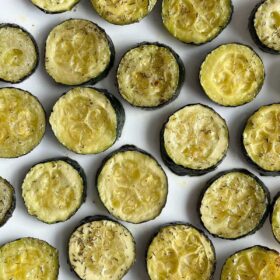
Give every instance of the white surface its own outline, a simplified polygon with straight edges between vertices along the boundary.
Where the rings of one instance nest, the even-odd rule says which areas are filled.
[[[160,16],[160,2],[151,14],[139,23],[123,27],[111,25],[103,20],[93,11],[89,0],[82,0],[73,11],[55,15],[47,15],[33,6],[29,0],[1,0],[0,21],[20,24],[32,33],[39,45],[41,57],[39,68],[29,79],[16,86],[27,90],[39,97],[48,115],[55,101],[68,88],[61,86],[55,85],[45,72],[43,59],[44,43],[47,35],[52,27],[64,20],[72,17],[89,19],[97,23],[106,30],[115,44],[117,56],[115,62],[116,66],[125,50],[142,41],[157,41],[168,44],[181,56],[186,68],[186,79],[180,95],[173,103],[161,109],[153,111],[144,111],[133,108],[123,102],[126,112],[126,121],[122,136],[118,142],[110,149],[103,154],[85,156],[72,153],[62,147],[51,133],[49,126],[43,140],[39,146],[29,154],[17,159],[0,159],[0,175],[7,179],[14,185],[17,195],[17,206],[13,216],[6,225],[0,228],[0,244],[20,237],[31,236],[44,239],[60,250],[60,280],[73,280],[78,278],[70,271],[66,261],[66,241],[71,231],[80,220],[86,216],[98,214],[107,214],[100,202],[95,189],[94,180],[96,171],[101,161],[108,153],[124,144],[134,144],[153,154],[163,166],[169,178],[169,193],[167,204],[162,213],[156,220],[138,225],[125,224],[134,234],[137,244],[137,262],[124,279],[129,280],[144,280],[148,279],[145,269],[145,250],[148,241],[159,225],[173,221],[182,221],[189,222],[201,228],[196,210],[196,205],[199,194],[206,181],[220,171],[231,168],[247,168],[257,174],[246,162],[240,150],[240,135],[242,126],[247,117],[261,105],[280,101],[280,95],[280,56],[265,54],[256,47],[249,34],[247,27],[248,16],[258,0],[233,0],[235,10],[230,24],[213,42],[198,47],[186,45],[171,37],[163,27]],[[186,104],[196,102],[208,104],[220,113],[227,121],[229,127],[231,140],[230,149],[226,158],[216,171],[200,177],[179,177],[171,173],[162,162],[159,152],[159,132],[163,123],[172,112]],[[28,168],[37,162],[53,156],[68,156],[78,161],[85,170],[88,180],[87,200],[76,214],[68,221],[54,225],[47,225],[28,215],[23,203],[20,192],[21,182]],[[256,100],[244,106],[233,108],[224,108],[216,105],[209,101],[199,87],[198,78],[199,67],[205,55],[213,48],[222,43],[239,42],[251,45],[260,55],[264,60],[266,72],[266,78],[264,86]],[[256,244],[262,244],[280,251],[280,246],[273,238],[268,219],[263,228],[253,235],[236,241],[228,241],[212,238],[217,254],[217,265],[215,279],[219,279],[220,269],[226,257],[237,250]],[[119,97],[114,84],[115,72],[115,67],[106,78],[95,86],[106,88]],[[280,189],[279,177],[261,177],[271,192],[272,198]],[[1,87],[11,85],[0,82]]]

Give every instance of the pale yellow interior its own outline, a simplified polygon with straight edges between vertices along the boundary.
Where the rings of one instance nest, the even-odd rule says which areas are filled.
[[[275,203],[273,209],[272,216],[272,220],[271,222],[272,228],[274,235],[279,242],[280,242],[280,198],[278,198]]]
[[[4,220],[7,214],[10,210],[12,205],[13,205],[13,197],[14,193],[12,188],[7,182],[7,181],[0,177],[0,223]]]
[[[40,8],[49,12],[53,12],[53,13],[57,12],[66,11],[70,10],[75,4],[79,2],[79,0],[31,0],[33,4],[34,4]]]

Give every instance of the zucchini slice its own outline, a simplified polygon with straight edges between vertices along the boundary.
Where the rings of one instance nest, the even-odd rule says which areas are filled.
[[[86,180],[85,173],[77,162],[69,158],[58,158],[56,159],[52,159],[36,164],[29,170],[24,179],[22,186],[22,194],[25,205],[29,214],[46,223],[51,224],[65,221],[74,215],[84,201],[86,192]]]
[[[15,24],[0,24],[0,80],[11,83],[19,83],[24,80],[31,75],[35,71],[39,61],[39,54],[37,45],[34,39],[30,33],[21,27]]]
[[[12,215],[16,204],[15,191],[13,187],[8,181],[1,177],[0,178],[0,227],[4,225]]]
[[[263,183],[258,178],[248,171],[243,169],[233,169],[233,170],[222,172],[217,175],[206,184],[206,187],[201,196],[199,209],[200,217],[202,223],[209,233],[216,237],[227,239],[237,239],[254,233],[263,226],[269,210],[270,196],[268,190]]]
[[[46,122],[45,113],[43,108],[38,99],[26,91],[15,88],[0,88],[0,118],[1,122],[0,141],[0,158],[13,158],[25,155],[35,148],[40,142],[45,132]]]
[[[146,152],[134,146],[126,145],[115,151],[106,157],[98,171],[96,184],[101,201],[110,213],[117,218],[132,223],[142,223],[156,218],[161,212],[165,205],[168,191],[168,182],[166,174],[155,158]]]
[[[35,6],[44,12],[50,14],[60,13],[68,11],[69,11],[81,0],[54,0],[56,1],[50,0],[30,0]]]
[[[120,102],[112,95],[105,90],[86,87],[78,87],[72,89],[61,97],[59,99],[54,106],[50,118],[50,123],[53,131],[60,143],[70,150],[80,154],[96,154],[104,151],[113,145],[120,136],[121,134],[125,119],[125,112]]]
[[[275,197],[273,202],[271,211],[270,220],[273,234],[276,240],[280,243],[280,191]]]
[[[35,238],[26,237],[26,238],[19,239],[8,243],[0,247],[0,279],[7,280],[57,280],[59,271],[59,264],[58,251],[53,247],[46,242]]]
[[[248,159],[252,163],[256,166],[259,171],[261,175],[270,175],[275,176],[280,175],[280,141],[279,143],[280,135],[279,125],[280,117],[280,104],[272,104],[270,105],[262,106],[254,113],[251,116],[247,121],[242,135],[243,139],[243,144],[244,152]]]
[[[58,83],[66,85],[79,85],[87,83],[94,84],[106,76],[113,65],[115,53],[113,43],[105,31],[96,24],[88,20],[80,19],[70,19],[61,23],[51,30],[46,42],[45,57],[45,67],[48,74]]]
[[[72,269],[81,280],[121,280],[135,262],[136,254],[136,248],[134,239],[129,230],[119,223],[104,216],[94,216],[92,217],[88,217],[82,221],[80,225],[73,231],[68,243],[68,261]]]
[[[242,44],[232,43],[222,45],[212,51],[206,58],[201,66],[200,75],[200,83],[207,96],[213,101],[222,106],[239,106],[252,101],[257,95],[261,89],[264,82],[265,72],[263,62],[256,52],[251,48]]]
[[[267,52],[273,54],[280,54],[280,4],[278,0],[266,0],[260,2],[253,10],[250,17],[249,22],[249,28],[251,35],[253,39],[257,45],[262,51]]]
[[[151,43],[143,42],[125,53],[121,60],[117,70],[117,83],[119,91],[122,97],[133,106],[145,108],[158,108],[172,101],[178,96],[185,78],[185,69],[182,61],[178,55],[168,46],[158,43]]]
[[[229,144],[229,134],[226,122],[220,115],[211,108],[205,105],[197,104],[190,104],[180,109],[171,115],[162,127],[160,139],[162,159],[172,172],[181,176],[185,175],[196,176],[205,174],[215,169],[221,162],[226,155]]]
[[[214,246],[208,237],[201,231],[189,224],[175,223],[162,227],[155,236],[149,246],[147,251],[146,262],[148,273],[151,280],[172,280],[185,279],[208,280],[212,279],[215,269],[216,258]]]
[[[250,280],[256,279],[265,280],[276,280],[280,279],[280,270],[279,268],[280,256],[278,252],[269,248],[258,245],[252,247],[244,249],[234,254],[228,258],[223,266],[220,280]]]
[[[105,20],[113,24],[120,25],[125,25],[134,23],[138,22],[148,15],[156,4],[157,0],[129,0],[123,1],[101,0],[91,0],[92,5],[96,12]]]
[[[231,0],[208,0],[204,1],[184,0],[163,0],[162,5],[162,18],[164,26],[171,34],[175,38],[183,42],[198,45],[209,42],[219,35],[219,34],[228,24],[230,22],[233,11]]]

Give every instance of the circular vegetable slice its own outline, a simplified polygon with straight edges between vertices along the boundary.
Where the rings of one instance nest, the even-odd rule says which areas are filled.
[[[41,10],[45,12],[46,13],[54,14],[56,13],[60,13],[68,11],[70,11],[80,0],[37,0],[31,0],[32,3]]]
[[[174,100],[178,95],[181,89],[185,76],[185,69],[183,63],[178,55],[172,49],[165,45],[158,43],[150,43],[144,42],[126,52],[119,64],[117,72],[117,82],[119,91],[122,97],[132,105],[135,106],[145,108],[158,108]]]
[[[0,88],[0,118],[1,122],[0,141],[0,157],[5,158],[13,158],[25,155],[35,148],[40,142],[45,132],[46,123],[44,110],[42,106],[36,98],[28,92],[15,88]]]
[[[162,5],[162,18],[165,28],[170,32],[172,36],[185,43],[190,43],[198,45],[209,42],[213,39],[227,26],[230,21],[233,10],[231,0],[217,0],[198,1],[194,2],[191,0],[163,0]]]
[[[204,105],[198,104],[191,104],[180,109],[171,115],[163,126],[160,137],[161,141],[161,154],[164,162],[174,173],[181,176],[186,175],[195,176],[207,173],[215,169],[223,159],[227,153],[229,142],[229,135],[227,125],[224,119],[216,112],[212,109]]]
[[[125,112],[120,102],[112,95],[105,90],[86,87],[78,87],[72,89],[61,97],[59,99],[54,106],[50,118],[50,123],[53,131],[58,140],[68,149],[80,154],[96,154],[104,151],[113,145],[120,136],[123,128],[125,117]]]
[[[253,10],[250,17],[249,22],[249,29],[252,37],[255,42],[260,49],[266,52],[273,54],[280,54],[280,5],[279,1],[275,0],[266,0],[260,2]]]
[[[222,45],[212,51],[206,58],[201,66],[200,75],[200,82],[203,89],[207,96],[213,101],[224,106],[239,106],[252,101],[256,97],[263,85],[265,76],[264,66],[260,57],[250,47],[240,44],[233,43]]]
[[[270,200],[270,196],[268,190],[258,178],[248,171],[243,169],[234,169],[229,171],[221,172],[207,183],[206,188],[203,192],[201,197],[199,209],[201,222],[207,230],[207,231],[216,237],[228,239],[237,239],[254,233],[262,227],[268,214]]]
[[[113,24],[120,25],[125,25],[137,22],[144,18],[145,16],[149,14],[155,5],[158,0],[133,0],[123,1],[101,0],[91,0],[93,7],[98,14],[104,19],[109,22]]]
[[[269,248],[258,245],[252,247],[244,249],[234,254],[228,258],[223,266],[220,280],[229,280],[227,279],[236,280],[260,279],[263,280],[275,280],[280,279],[280,271],[279,266],[280,256],[278,252]]]
[[[35,70],[38,64],[39,59],[38,48],[36,43],[34,39],[31,34],[21,27],[17,25],[13,24],[0,24],[0,80],[7,82],[14,83],[18,83],[22,81],[32,74]]]
[[[86,186],[86,177],[80,165],[74,160],[67,158],[59,158],[55,159],[51,159],[35,165],[29,170],[24,179],[22,186],[22,195],[29,214],[48,224],[66,221],[75,214],[85,200]]]
[[[8,181],[1,177],[0,178],[0,227],[4,225],[12,215],[15,208],[16,201],[14,188],[13,187]]]
[[[149,276],[151,280],[160,280],[167,279],[171,280],[184,279],[188,279],[211,280],[214,273],[216,260],[215,251],[212,243],[203,232],[188,224],[175,223],[162,227],[153,239],[148,248],[146,259],[146,263]]]
[[[0,279],[31,280],[47,280],[57,280],[59,271],[59,264],[58,251],[53,247],[46,242],[38,239],[27,237],[10,242],[0,247]]]
[[[81,224],[74,231],[69,239],[68,248],[68,259],[72,269],[81,280],[120,280],[129,270],[135,261],[136,255],[136,248],[134,239],[129,230],[119,223],[102,216],[95,216],[84,219]]]
[[[124,146],[110,154],[103,162],[98,172],[97,179],[97,187],[100,198],[103,204],[112,215],[122,220],[133,223],[142,223],[156,218],[161,212],[166,202],[168,190],[168,182],[167,177],[161,166],[151,155],[140,149],[134,146]]]
[[[261,106],[247,121],[242,135],[243,139],[243,145],[244,151],[248,159],[255,165],[262,175],[280,175],[280,142],[279,144],[280,130],[279,122],[280,120],[280,104],[273,104],[271,105]]]
[[[56,26],[49,34],[46,42],[45,59],[45,68],[49,75],[58,83],[66,85],[79,85],[87,83],[95,83],[103,78],[107,75],[113,64],[115,53],[113,43],[105,31],[96,24],[90,21],[82,19],[69,19]]]
[[[276,240],[280,243],[280,191],[275,197],[272,206],[270,220],[273,234]]]

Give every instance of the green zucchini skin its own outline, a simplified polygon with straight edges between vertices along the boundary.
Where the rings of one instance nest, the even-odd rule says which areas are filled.
[[[256,176],[252,173],[246,169],[240,168],[233,168],[235,169],[231,169],[219,172],[206,183],[204,188],[203,188],[199,198],[199,204],[198,202],[197,212],[199,216],[200,222],[205,230],[211,235],[216,238],[227,240],[236,240],[253,234],[257,231],[262,228],[269,214],[270,208],[270,200],[271,198],[270,193],[268,189],[264,183]],[[210,232],[205,226],[202,220],[202,216],[200,212],[200,210],[202,199],[204,195],[207,190],[212,184],[214,182],[222,176],[232,172],[238,172],[243,173],[251,177],[256,180],[258,184],[262,187],[263,190],[266,195],[268,203],[267,204],[266,210],[262,218],[259,223],[253,230],[248,233],[243,235],[236,238],[227,238],[219,236]]]
[[[67,217],[66,221],[70,219],[73,215],[74,216],[81,206],[85,201],[87,196],[87,178],[85,173],[83,169],[80,164],[76,161],[68,157],[53,157],[55,158],[50,158],[39,162],[31,166],[27,172],[26,173],[26,174],[34,167],[39,164],[41,164],[56,161],[63,161],[67,163],[73,167],[78,173],[82,179],[83,181],[83,191],[81,203],[79,207]],[[60,223],[65,221],[59,221],[58,221],[54,223],[47,223],[47,222],[40,219],[36,216],[33,216],[42,222],[46,224],[55,224]],[[23,180],[22,182],[21,186],[23,184]]]
[[[122,60],[128,52],[132,50],[141,46],[152,45],[165,48],[170,51],[175,58],[179,68],[179,76],[178,85],[176,90],[174,93],[172,98],[163,103],[158,105],[159,106],[148,107],[138,106],[130,103],[124,99],[120,93],[119,85],[117,80],[117,76],[118,66],[116,70],[116,76],[115,83],[119,94],[126,103],[133,107],[138,108],[145,110],[152,110],[161,108],[169,104],[176,99],[179,95],[181,91],[183,84],[185,80],[185,75],[186,73],[184,64],[182,60],[178,54],[170,47],[162,43],[158,42],[148,42],[144,41],[144,42],[139,43],[128,49],[123,55],[120,60],[120,63]]]
[[[7,81],[3,79],[0,78],[0,81],[5,82],[12,84],[17,84],[22,82],[27,79],[37,70],[39,63],[39,49],[37,43],[35,39],[26,29],[19,25],[12,23],[2,23],[1,25],[0,23],[0,28],[10,27],[15,28],[21,29],[21,30],[29,36],[34,45],[36,53],[36,63],[34,67],[27,75],[23,77],[19,80],[15,82]]]
[[[280,196],[280,190],[275,196],[273,199],[273,200],[270,206],[270,213],[269,218],[271,226],[272,228],[272,217],[275,205]],[[274,233],[273,229],[272,232],[272,233],[275,239],[279,244],[280,242],[280,240],[278,240]]]
[[[13,195],[12,193],[12,202],[9,209],[6,214],[4,218],[5,219],[0,220],[0,228],[5,225],[5,224],[12,216],[16,206],[16,199],[15,190],[13,186],[5,179],[1,177],[0,176],[1,181],[2,179],[6,185],[9,186],[12,191]]]
[[[96,215],[92,216],[88,216],[81,220],[76,227],[72,230],[70,235],[69,235],[67,243],[67,251],[68,253],[69,251],[69,242],[72,235],[79,227],[87,223],[88,223],[96,221],[100,221],[105,220],[114,222],[120,225],[126,229],[130,232],[124,225],[108,216],[104,215]],[[69,256],[69,254],[67,253],[67,262],[69,266],[71,271],[78,277],[76,278],[83,280],[79,276],[75,271],[71,264]],[[136,242],[132,234],[131,235],[132,239],[136,249]],[[134,261],[135,264],[136,260],[136,258]],[[129,271],[127,270],[125,274]]]
[[[219,162],[218,162],[213,166],[210,167],[206,169],[197,170],[189,168],[187,168],[181,165],[177,165],[169,156],[166,151],[164,145],[164,133],[165,127],[168,122],[170,117],[175,113],[180,110],[188,106],[199,105],[203,106],[213,111],[217,114],[212,108],[206,105],[198,103],[194,103],[196,104],[189,104],[180,108],[174,112],[170,115],[168,117],[166,121],[163,125],[160,132],[160,150],[161,156],[164,162],[169,169],[174,173],[179,176],[183,176],[187,175],[192,177],[195,176],[201,176],[215,170],[222,162],[226,156],[227,152],[227,150],[225,153]],[[228,141],[230,138],[230,136],[228,132]],[[219,116],[225,121],[220,115]]]
[[[79,4],[80,0],[76,3],[75,3],[70,7],[68,8],[70,9],[54,12],[52,12],[45,9],[41,8],[33,3],[34,2],[31,2],[33,5],[34,6],[38,9],[46,14],[51,14],[49,15],[54,14],[52,15],[64,13],[72,10],[75,6]]]
[[[110,158],[114,156],[116,154],[121,152],[132,151],[137,151],[146,155],[153,159],[157,162],[159,167],[161,168],[165,175],[167,180],[167,176],[165,172],[161,166],[159,164],[155,157],[152,156],[152,155],[145,151],[133,145],[125,145],[112,152],[103,159],[96,173],[95,180],[95,185],[100,198],[99,191],[97,185],[98,187],[98,179],[101,172],[104,166]],[[167,181],[167,195],[160,213],[151,220],[153,220],[157,218],[160,215],[166,204],[168,195],[168,179]],[[109,214],[112,215],[105,205],[102,203],[101,198],[100,200],[101,202],[106,209]],[[139,223],[134,223],[130,221],[129,223],[136,224],[141,224],[146,222],[148,221],[144,221]],[[126,222],[125,220],[122,221]]]

